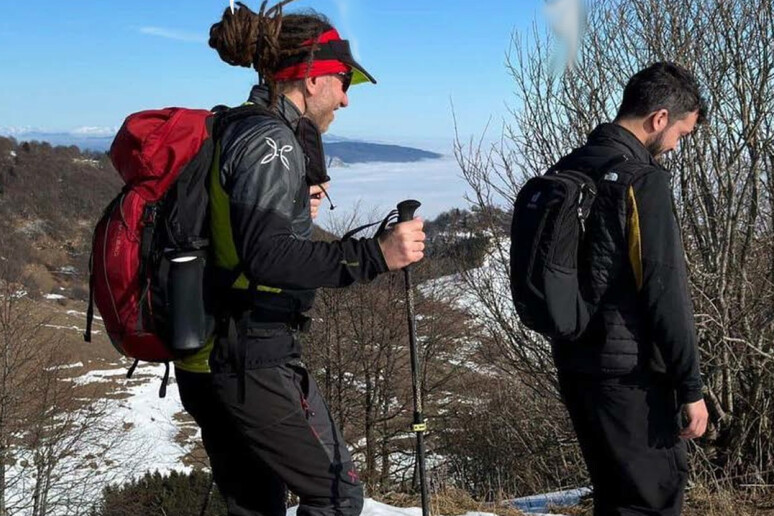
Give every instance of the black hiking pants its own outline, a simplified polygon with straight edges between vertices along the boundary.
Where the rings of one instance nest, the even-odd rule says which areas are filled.
[[[286,486],[267,465],[251,456],[249,449],[234,425],[228,424],[229,415],[216,396],[213,384],[213,375],[209,373],[195,373],[176,368],[175,374],[181,400],[185,409],[194,419],[201,430],[202,441],[209,458],[213,476],[216,484],[227,505],[229,515],[277,515],[285,513]]]
[[[560,371],[559,376],[561,394],[568,410],[593,484],[595,516],[678,516],[681,511],[684,489],[688,474],[686,444],[679,436],[679,409],[674,390],[669,387],[664,376],[650,373],[637,373],[623,377],[602,378]]]
[[[287,488],[299,497],[298,516],[359,516],[363,506],[363,490],[346,444],[325,403],[314,380],[298,359],[290,359],[276,365],[260,366],[273,338],[268,331],[259,339],[234,339],[234,335],[218,338],[210,358],[212,392],[220,417],[217,423],[221,439],[231,439],[231,444],[210,445],[210,448],[226,447],[227,461],[244,473],[217,475],[216,482],[223,478],[226,485],[218,485],[229,503],[229,516],[284,516]],[[285,331],[279,339],[286,339],[289,332]],[[288,345],[287,349],[298,349],[297,345]]]

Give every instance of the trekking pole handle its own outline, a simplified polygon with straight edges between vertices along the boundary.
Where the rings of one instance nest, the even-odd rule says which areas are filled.
[[[421,206],[420,202],[415,200],[409,199],[401,202],[397,205],[398,215],[399,215],[398,222],[403,222],[412,220],[414,216],[414,212]]]

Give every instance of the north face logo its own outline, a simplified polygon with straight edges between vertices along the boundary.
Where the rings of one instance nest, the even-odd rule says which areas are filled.
[[[603,179],[607,181],[613,181],[613,182],[617,181],[619,176],[616,172],[607,172],[603,178]]]
[[[538,191],[538,192],[534,193],[527,204],[527,209],[529,209],[533,210],[538,208],[538,204],[537,203],[541,196],[542,192]]]

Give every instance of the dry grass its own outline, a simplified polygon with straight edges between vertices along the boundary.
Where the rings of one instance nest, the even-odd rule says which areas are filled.
[[[699,486],[689,491],[686,497],[686,502],[683,513],[684,516],[751,516],[774,515],[774,487],[770,487],[751,491],[731,491],[711,492],[707,489]]]
[[[699,486],[687,491],[682,516],[774,516],[774,487],[752,491],[730,491],[712,492],[706,488]],[[593,516],[593,504],[590,499],[577,506],[569,507],[552,507],[552,512],[572,516]]]
[[[581,501],[580,504],[570,507],[556,506],[549,504],[549,510],[553,513],[569,516],[593,516],[593,502],[590,497]]]

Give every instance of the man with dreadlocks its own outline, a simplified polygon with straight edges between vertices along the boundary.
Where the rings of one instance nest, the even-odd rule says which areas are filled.
[[[211,461],[214,478],[226,500],[230,515],[284,516],[287,489],[299,496],[298,516],[319,515],[358,516],[363,506],[363,492],[349,452],[311,375],[300,362],[299,333],[307,330],[309,319],[302,314],[311,307],[316,287],[344,287],[421,260],[425,236],[420,218],[395,225],[376,238],[323,242],[311,242],[312,221],[328,182],[320,135],[333,122],[335,110],[347,106],[349,85],[376,81],[353,59],[348,45],[324,16],[314,12],[281,15],[286,0],[267,11],[264,4],[258,14],[241,4],[233,11],[227,7],[220,22],[211,26],[209,43],[228,64],[256,68],[261,82],[251,90],[247,104],[256,110],[225,125],[219,135],[209,187],[215,286],[211,301],[217,308],[216,338],[210,348],[175,364],[182,403],[202,428],[202,438]]]

